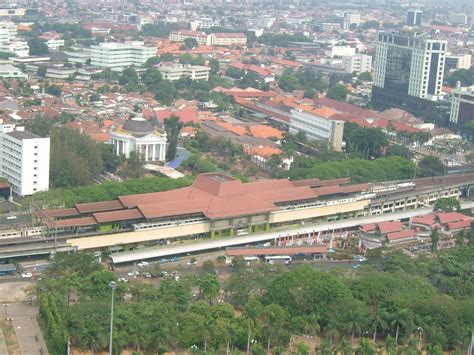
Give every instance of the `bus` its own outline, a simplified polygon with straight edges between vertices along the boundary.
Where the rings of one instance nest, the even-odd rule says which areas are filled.
[[[266,263],[273,264],[276,262],[281,262],[285,264],[286,265],[290,264],[292,261],[292,257],[285,255],[276,255],[272,256],[265,256],[264,259]]]

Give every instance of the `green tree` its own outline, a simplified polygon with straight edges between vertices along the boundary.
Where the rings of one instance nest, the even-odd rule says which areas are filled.
[[[49,53],[48,47],[44,41],[36,37],[37,38],[31,38],[27,43],[29,47],[29,55],[32,56],[39,56],[44,55]]]
[[[358,78],[363,81],[372,81],[372,74],[369,72],[364,72],[359,74]]]
[[[395,343],[398,344],[398,343],[400,328],[402,328],[406,330],[409,328],[412,323],[413,315],[411,311],[407,309],[398,309],[393,315],[392,313],[392,318],[390,322],[390,324],[396,328],[395,337]]]
[[[200,292],[203,296],[209,303],[211,305],[213,300],[218,296],[220,288],[220,282],[215,274],[204,273],[200,278],[198,282]]]
[[[439,211],[446,212],[450,212],[459,211],[461,206],[459,200],[455,197],[444,197],[446,198],[441,198],[437,199],[434,205],[434,210]]]
[[[136,179],[142,177],[144,173],[144,171],[140,157],[137,153],[133,151],[134,152],[130,152],[129,157],[126,161],[124,167],[117,173],[121,176],[125,178],[131,178]]]
[[[437,247],[439,240],[439,233],[437,229],[435,229],[431,232],[430,236],[432,245],[431,248],[432,252],[433,252],[437,251]]]
[[[264,331],[267,337],[267,351],[270,351],[272,339],[277,339],[279,335],[283,330],[287,315],[284,309],[280,305],[276,304],[270,304],[264,307],[263,314],[262,313]]]
[[[398,156],[402,157],[406,159],[411,159],[413,155],[409,148],[405,146],[396,144],[397,145],[390,145],[386,150],[386,155],[389,156]]]
[[[344,101],[345,100],[348,93],[348,91],[345,85],[339,84],[335,84],[337,85],[332,86],[328,89],[326,94],[329,98],[340,101]]]
[[[186,49],[192,49],[198,47],[198,43],[196,39],[192,38],[186,38],[184,41],[184,45]]]
[[[176,155],[178,141],[178,137],[182,124],[179,120],[179,117],[172,114],[169,118],[165,119],[164,125],[167,135],[168,145],[168,149],[166,153],[166,161],[170,161],[174,159]]]
[[[45,90],[46,93],[55,96],[61,96],[62,92],[62,88],[56,85],[48,85]]]
[[[439,176],[445,174],[445,167],[442,161],[438,157],[432,156],[426,156],[420,160],[417,166],[417,173],[419,177]]]
[[[138,75],[134,67],[132,66],[131,66],[124,69],[118,80],[120,85],[134,85],[138,84]]]

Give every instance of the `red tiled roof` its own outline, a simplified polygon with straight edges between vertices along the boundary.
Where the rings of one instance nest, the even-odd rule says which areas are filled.
[[[120,202],[119,200],[113,200],[111,201],[107,201],[88,203],[76,204],[75,206],[77,209],[81,214],[88,213],[114,210],[123,209],[124,207]]]
[[[97,223],[96,219],[93,217],[84,217],[80,218],[77,218],[67,219],[52,221],[46,221],[46,225],[50,228],[61,228],[72,227],[87,226],[96,225]]]
[[[138,209],[129,209],[125,210],[111,211],[106,212],[94,213],[93,216],[99,223],[115,222],[119,221],[128,220],[143,219],[143,216]]]
[[[60,217],[64,217],[75,216],[80,214],[76,207],[71,208],[56,209],[41,211],[39,214],[40,219],[42,216],[43,218],[43,214],[51,218]]]
[[[448,223],[447,228],[448,226],[448,230],[452,231],[453,230],[463,229],[470,228],[471,226],[471,220],[466,219],[466,220],[459,221],[455,222]]]
[[[376,230],[377,228],[377,224],[375,223],[368,223],[366,224],[360,225],[360,229],[365,232],[372,232]]]
[[[228,256],[246,256],[269,255],[283,255],[306,254],[323,253],[327,253],[327,247],[323,246],[297,246],[293,247],[277,247],[247,248],[230,248],[225,251]]]
[[[438,217],[441,224],[443,224],[460,221],[469,219],[470,217],[458,212],[446,212],[444,213],[438,213]]]
[[[409,230],[405,230],[397,232],[389,233],[386,236],[389,241],[393,241],[403,239],[413,238],[415,235],[415,231],[414,231],[410,229]]]
[[[431,213],[426,215],[420,216],[416,216],[412,218],[412,223],[415,224],[423,225],[431,227],[435,225],[436,223],[436,215],[433,213]]]
[[[392,221],[382,222],[378,223],[378,227],[381,233],[384,234],[401,231],[402,230],[402,226],[400,221],[396,220],[397,221]]]

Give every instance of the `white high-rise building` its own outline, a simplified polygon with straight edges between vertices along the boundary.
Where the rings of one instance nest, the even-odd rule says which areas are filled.
[[[0,175],[8,179],[14,194],[20,196],[24,196],[31,195],[37,192],[48,190],[49,186],[50,145],[50,138],[43,138],[23,130],[22,127],[16,127],[13,125],[0,125]]]
[[[121,43],[102,43],[98,45],[91,46],[91,65],[101,67],[116,69],[120,70],[132,65],[136,66],[140,66],[146,62],[150,58],[156,56],[157,51],[155,47],[144,46],[143,42],[135,41],[137,42]]]
[[[344,69],[347,73],[351,73],[355,72],[358,74],[365,72],[371,72],[372,64],[372,56],[365,54],[357,54],[353,56],[346,56],[342,57],[342,64]]]
[[[374,86],[373,84],[372,99],[377,103],[396,106],[411,98],[421,99],[434,101],[440,98],[443,80],[447,45],[447,40],[431,39],[424,34],[413,32],[379,32],[376,48]]]

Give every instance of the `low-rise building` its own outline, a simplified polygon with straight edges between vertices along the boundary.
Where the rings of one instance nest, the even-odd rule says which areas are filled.
[[[120,70],[132,65],[137,66],[143,65],[148,59],[156,55],[156,48],[154,47],[145,46],[143,42],[135,41],[134,42],[124,43],[111,42],[98,44],[100,45],[91,46],[91,65],[101,67]]]
[[[197,19],[193,21],[190,22],[191,31],[192,30],[203,29],[220,26],[220,21],[209,16],[202,16]]]
[[[335,45],[330,48],[330,49],[326,51],[326,55],[331,58],[338,57],[350,56],[354,56],[356,53],[356,49],[350,46],[346,45]]]
[[[17,56],[18,57],[25,57],[29,56],[29,47],[26,41],[11,41],[7,43],[0,44],[0,52],[4,52],[13,54]]]
[[[48,67],[46,71],[46,77],[54,79],[59,79],[63,80],[67,79],[76,73],[77,70],[73,69],[74,68],[56,67]]]
[[[59,50],[62,46],[63,48],[65,44],[65,41],[62,39],[50,39],[45,42],[48,47],[48,49],[55,51]]]
[[[247,36],[243,33],[213,33],[209,35],[208,40],[208,45],[221,46],[245,45],[246,45],[247,41]]]
[[[166,133],[163,129],[155,127],[140,115],[136,117],[132,118],[125,122],[123,126],[119,127],[113,126],[110,131],[110,136],[114,151],[118,155],[122,155],[129,158],[131,152],[137,152],[141,160],[145,162],[156,161],[164,161],[166,154],[166,144],[167,142]]]
[[[305,133],[308,139],[313,140],[327,141],[334,150],[341,151],[342,149],[342,145],[344,125],[344,121],[330,119],[318,114],[316,109],[313,113],[306,112],[300,109],[293,109],[291,112],[289,132],[293,134],[296,134],[301,131]]]
[[[31,195],[37,192],[48,190],[49,186],[50,143],[50,138],[43,138],[25,131],[20,127],[14,127],[14,125],[0,125],[0,175],[7,178],[15,195],[22,196]]]
[[[170,65],[160,65],[158,68],[162,75],[164,79],[172,81],[178,80],[182,77],[188,78],[192,80],[203,80],[208,81],[209,77],[210,68],[206,66],[175,64]]]
[[[457,88],[452,91],[451,102],[450,117],[450,121],[457,126],[458,130],[463,131],[463,128],[467,122],[474,120],[474,86],[467,88]]]
[[[173,42],[184,42],[185,39],[195,39],[199,45],[204,45],[208,44],[208,36],[206,33],[198,31],[188,30],[180,30],[178,31],[172,31],[169,36],[169,40]]]
[[[3,64],[1,65],[0,66],[0,77],[5,78],[28,78],[27,74],[22,72],[20,69],[10,64]]]

